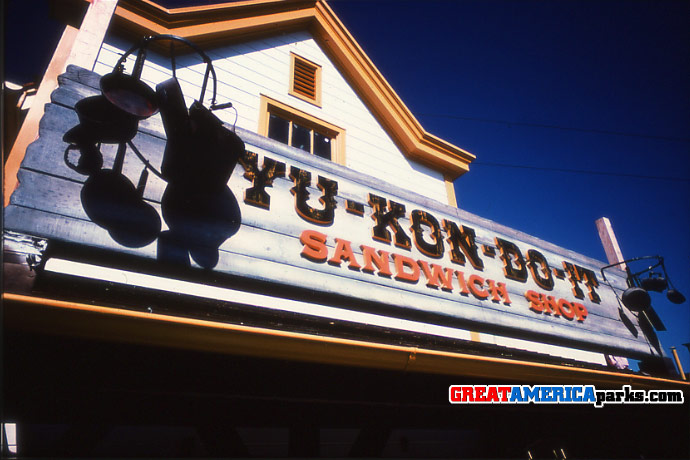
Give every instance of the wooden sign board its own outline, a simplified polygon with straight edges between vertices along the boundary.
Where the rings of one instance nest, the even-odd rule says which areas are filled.
[[[158,172],[166,150],[166,135],[159,115],[141,121],[131,144],[99,143],[103,164],[89,165],[84,153],[62,140],[66,132],[81,123],[74,105],[85,98],[99,95],[99,75],[72,66],[64,73],[41,122],[39,139],[30,146],[19,174],[21,183],[6,211],[6,227],[10,230],[154,259],[163,263],[176,263],[284,286],[309,289],[327,295],[351,299],[350,309],[365,310],[376,304],[405,318],[412,312],[432,323],[634,357],[659,356],[660,351],[641,329],[637,317],[619,304],[614,291],[626,288],[624,277],[615,273],[608,277],[611,285],[604,284],[598,271],[604,264],[385,182],[356,172],[238,128],[246,147],[225,188],[212,192],[180,192],[152,172],[142,175],[145,166],[135,150]],[[119,149],[123,165],[113,165]]]

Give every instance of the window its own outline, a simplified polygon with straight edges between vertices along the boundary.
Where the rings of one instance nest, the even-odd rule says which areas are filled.
[[[289,94],[321,107],[321,68],[320,66],[293,53],[291,53],[290,89]]]
[[[259,131],[262,135],[328,160],[344,164],[344,130],[336,126],[262,95],[262,118]]]

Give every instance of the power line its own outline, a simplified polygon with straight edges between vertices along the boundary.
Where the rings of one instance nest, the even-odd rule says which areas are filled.
[[[628,174],[608,172],[584,170],[580,170],[560,168],[539,167],[531,166],[486,162],[480,162],[482,161],[470,163],[474,165],[503,167],[525,169],[547,171],[565,172],[570,173],[608,176],[647,179],[684,182],[690,182],[690,179],[686,178],[655,176],[632,174]]]
[[[624,132],[594,129],[577,128],[543,124],[522,122],[472,117],[465,117],[456,115],[446,114],[421,113],[418,115],[423,116],[453,119],[510,125],[534,127],[540,128],[592,133],[630,137],[683,142],[690,142],[690,138],[685,138],[651,135],[646,135],[635,133]]]

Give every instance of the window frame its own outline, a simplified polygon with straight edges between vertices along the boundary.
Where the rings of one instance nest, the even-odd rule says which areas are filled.
[[[288,94],[302,100],[319,107],[322,107],[321,98],[321,79],[322,67],[319,65],[303,57],[291,52],[290,55],[290,66],[289,81]],[[313,98],[295,91],[295,61],[301,61],[305,66],[312,67],[315,69],[314,83],[315,91],[315,97]]]
[[[268,137],[268,133],[270,114],[274,114],[288,120],[293,123],[296,123],[328,137],[332,139],[331,146],[331,161],[345,166],[345,129],[339,127],[307,113],[294,108],[286,104],[261,94],[261,101],[258,133],[263,136]],[[313,153],[314,145],[312,133],[311,152],[304,152],[315,156],[321,158]],[[291,141],[291,127],[288,136],[288,140]]]

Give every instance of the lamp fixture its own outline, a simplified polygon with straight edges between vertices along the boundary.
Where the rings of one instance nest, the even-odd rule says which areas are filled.
[[[631,310],[637,312],[648,309],[651,305],[651,297],[647,291],[640,287],[633,286],[625,290],[622,296],[622,303]]]
[[[651,271],[649,273],[649,277],[641,280],[640,283],[642,288],[647,291],[662,292],[667,289],[668,285],[667,279],[663,277],[659,274]]]
[[[648,291],[660,292],[667,291],[667,297],[669,301],[676,304],[680,304],[684,303],[686,299],[684,295],[675,289],[668,276],[664,263],[663,257],[659,256],[645,256],[630,259],[612,264],[601,268],[602,277],[606,282],[605,270],[617,266],[625,264],[626,266],[628,289],[625,290],[620,298],[621,302],[630,310],[636,312],[642,312],[651,308],[651,298]],[[628,264],[635,261],[655,259],[656,263],[637,273],[633,273]],[[659,273],[652,271],[660,267],[663,274],[663,276]],[[645,278],[640,277],[645,274],[649,275]]]
[[[681,293],[675,289],[672,288],[667,291],[667,298],[673,303],[677,304],[681,304],[685,302],[686,300],[685,296]]]

